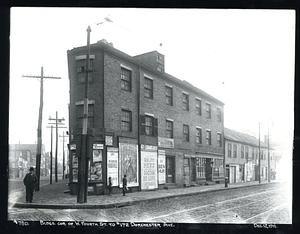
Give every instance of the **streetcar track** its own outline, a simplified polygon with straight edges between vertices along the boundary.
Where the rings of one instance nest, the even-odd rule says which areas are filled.
[[[240,197],[233,198],[229,200],[220,201],[215,203],[211,203],[206,205],[195,207],[188,209],[178,211],[167,214],[154,217],[153,217],[150,219],[143,220],[142,222],[148,222],[152,220],[161,219],[159,218],[164,218],[178,214],[191,212],[192,211],[209,207],[214,207],[217,205],[225,203],[229,203],[236,200],[240,200],[251,197],[265,194],[274,192],[274,191],[278,192],[278,189],[273,189],[275,190],[271,190],[258,193],[254,194],[252,194]],[[267,200],[271,199],[269,197],[265,198],[265,199],[249,203],[248,203],[244,205],[231,208],[223,209],[213,213],[214,214],[205,215],[201,217],[200,218],[200,219],[212,216],[217,213],[219,213],[225,211],[231,210],[239,208],[246,206],[249,206],[249,204],[253,204]]]

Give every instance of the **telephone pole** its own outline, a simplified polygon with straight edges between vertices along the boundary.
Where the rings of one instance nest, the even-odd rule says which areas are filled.
[[[64,148],[65,136],[63,131],[63,136],[59,136],[59,137],[63,137],[63,179],[65,179],[65,149]]]
[[[57,169],[58,169],[57,165],[57,161],[58,145],[58,128],[68,128],[66,127],[58,127],[58,124],[63,125],[65,125],[61,122],[65,120],[63,117],[60,120],[58,117],[58,113],[56,110],[56,118],[51,118],[51,115],[49,118],[50,121],[55,120],[55,123],[48,123],[51,124],[55,124],[56,128],[56,144],[55,161],[55,182],[58,182],[58,175],[57,175],[58,173]]]
[[[37,137],[37,144],[36,163],[36,174],[37,178],[36,191],[39,191],[40,185],[40,167],[41,161],[42,135],[42,121],[43,101],[43,80],[44,78],[53,79],[60,79],[60,77],[46,76],[44,76],[43,71],[43,67],[41,67],[41,75],[39,76],[32,76],[24,75],[21,77],[34,78],[40,78],[40,99],[39,116],[38,120]]]

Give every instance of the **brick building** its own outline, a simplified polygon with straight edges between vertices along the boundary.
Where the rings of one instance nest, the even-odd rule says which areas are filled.
[[[89,182],[96,181],[100,187],[105,187],[109,176],[112,178],[113,192],[117,193],[122,185],[122,175],[127,174],[129,188],[134,191],[157,189],[169,186],[189,186],[195,184],[224,181],[224,147],[223,143],[224,129],[224,118],[223,103],[215,98],[185,81],[180,80],[166,73],[164,66],[164,55],[154,51],[136,56],[130,56],[116,49],[110,44],[103,40],[90,45],[90,56],[88,122],[88,129],[94,135],[93,154],[89,164]],[[70,182],[76,183],[77,179],[78,158],[76,158],[76,135],[81,133],[82,129],[83,111],[84,85],[86,70],[86,45],[68,51],[68,64],[70,84],[69,128],[70,132]],[[106,193],[105,189],[100,190],[100,194]]]
[[[235,183],[259,180],[259,140],[253,136],[245,133],[239,132],[226,128],[224,129],[225,149],[226,178],[228,177],[230,183]],[[267,180],[268,166],[268,144],[261,141],[260,144],[260,152],[261,150],[260,159],[260,172],[261,180]],[[273,150],[270,150],[270,164],[271,170],[275,171],[275,159],[273,155]]]

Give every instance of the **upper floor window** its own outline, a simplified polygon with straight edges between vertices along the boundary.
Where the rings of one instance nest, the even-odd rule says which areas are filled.
[[[221,109],[219,108],[217,108],[217,121],[220,122],[221,122]]]
[[[131,132],[132,130],[132,113],[131,111],[123,110],[122,109],[121,118],[121,130],[124,131]]]
[[[219,147],[222,147],[222,137],[221,133],[217,133],[217,143]]]
[[[249,156],[249,150],[248,146],[246,146],[245,151],[245,156],[247,160]]]
[[[121,89],[128,91],[131,91],[131,71],[122,67],[121,68]]]
[[[200,128],[196,128],[196,143],[198,144],[202,144],[202,129]]]
[[[183,125],[183,140],[185,141],[189,141],[189,126],[187,125]]]
[[[211,104],[207,103],[206,104],[206,118],[210,119],[211,117]]]
[[[235,143],[233,146],[233,158],[237,158],[237,146]]]
[[[77,116],[77,128],[82,129],[83,127],[83,123],[84,105],[78,105],[76,106]],[[93,128],[94,126],[94,106],[93,104],[89,104],[88,107],[88,128]]]
[[[241,158],[244,158],[244,146],[241,146]]]
[[[201,115],[201,100],[200,99],[196,99],[196,115]]]
[[[153,80],[145,77],[144,90],[144,96],[148,98],[153,99]]]
[[[228,157],[231,158],[232,156],[232,145],[230,144],[228,144]]]
[[[85,82],[86,72],[86,61],[85,59],[83,60],[77,60],[77,74],[78,82]],[[90,60],[89,68],[88,73],[88,78],[89,82],[91,82],[93,77],[93,71],[94,69],[93,60]]]
[[[165,86],[166,90],[166,104],[171,105],[173,105],[173,88],[168,86]]]
[[[211,131],[210,130],[206,130],[206,145],[211,145]]]
[[[157,131],[158,129],[157,127],[158,123],[157,118],[152,117],[154,116],[146,115],[142,115],[140,116],[141,120],[141,134],[143,134],[153,136],[157,135]]]
[[[183,110],[184,110],[188,111],[189,109],[189,98],[188,94],[184,93],[183,94]]]
[[[173,122],[168,120],[166,122],[166,137],[169,138],[173,138]]]

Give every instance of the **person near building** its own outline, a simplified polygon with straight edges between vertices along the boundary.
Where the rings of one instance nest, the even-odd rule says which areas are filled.
[[[128,190],[127,185],[127,180],[126,175],[124,175],[123,180],[123,187],[122,192],[123,190],[123,195],[124,197],[127,190]]]
[[[112,190],[112,184],[111,177],[109,177],[108,184],[108,188],[109,194],[108,194],[110,197]]]
[[[23,182],[26,187],[26,202],[32,203],[33,199],[33,192],[35,189],[37,182],[37,178],[34,172],[34,168],[32,167],[30,167],[29,171],[31,172],[27,173],[23,180]]]

